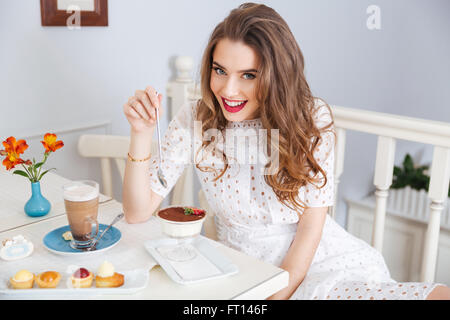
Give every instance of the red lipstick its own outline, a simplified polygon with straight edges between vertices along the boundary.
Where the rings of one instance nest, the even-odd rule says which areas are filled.
[[[221,96],[225,110],[231,113],[235,113],[238,112],[243,109],[248,101],[248,100],[243,102],[243,103],[237,106],[231,106],[227,104],[226,100],[222,97]],[[232,101],[235,102],[240,102],[238,101]],[[231,101],[233,100],[228,100]]]

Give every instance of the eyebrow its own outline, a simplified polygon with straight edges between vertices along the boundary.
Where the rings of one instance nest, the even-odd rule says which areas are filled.
[[[245,73],[252,72],[256,73],[259,71],[255,69],[249,69],[247,70],[241,70],[237,72],[240,73]],[[226,68],[222,66],[218,63],[214,61],[213,60],[213,64],[214,64],[223,69],[226,70]]]

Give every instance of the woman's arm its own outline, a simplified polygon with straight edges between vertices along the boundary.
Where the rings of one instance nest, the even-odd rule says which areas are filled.
[[[304,279],[311,264],[322,235],[323,226],[325,221],[328,207],[321,207],[317,208],[308,208],[303,214],[299,216],[299,220],[296,235],[280,267],[289,272],[289,283],[287,287],[281,290],[267,299],[275,299],[279,300],[284,299],[288,299],[295,291]]]
[[[150,185],[150,179],[149,175],[150,161],[134,162],[128,159],[126,165],[123,184],[123,206],[127,223],[140,223],[148,220],[161,203],[163,198],[151,190]],[[150,154],[152,135],[153,131],[146,133],[137,133],[132,131],[130,135],[130,143],[129,154],[136,159],[146,159]]]
[[[146,221],[161,203],[163,198],[151,190],[149,173],[150,163],[149,159],[153,134],[156,123],[156,108],[161,112],[161,107],[162,95],[157,93],[155,89],[150,86],[143,90],[137,90],[134,96],[129,98],[128,102],[123,107],[125,115],[131,127],[130,139],[129,156],[140,161],[132,161],[128,159],[126,164],[123,185],[123,209],[128,223],[137,223]]]

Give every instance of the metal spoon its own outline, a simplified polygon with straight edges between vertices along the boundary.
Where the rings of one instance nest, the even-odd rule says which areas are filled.
[[[124,213],[122,212],[114,218],[114,219],[108,227],[101,233],[99,237],[97,237],[91,245],[91,246],[85,249],[87,251],[91,251],[95,250],[95,247],[98,242],[104,235],[113,225],[124,217]]]
[[[167,188],[167,183],[165,179],[164,175],[161,169],[161,161],[162,157],[161,142],[160,132],[159,121],[159,113],[158,108],[155,108],[156,110],[157,130],[159,154],[159,167],[157,172],[158,178],[160,182],[164,188]],[[158,97],[158,92],[156,94]]]

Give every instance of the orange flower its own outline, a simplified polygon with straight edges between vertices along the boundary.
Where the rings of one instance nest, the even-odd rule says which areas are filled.
[[[11,136],[2,142],[6,150],[1,150],[0,154],[3,156],[6,156],[2,163],[6,168],[8,171],[16,166],[15,165],[26,163],[24,160],[20,159],[20,154],[24,153],[24,152],[28,147],[25,140],[16,141],[15,137]]]
[[[55,134],[47,133],[46,133],[44,137],[44,141],[41,141],[46,150],[46,153],[54,152],[58,149],[64,146],[64,144],[61,140],[57,141],[57,137]]]

